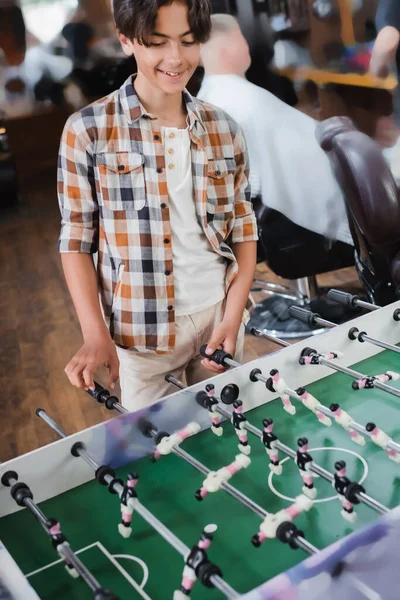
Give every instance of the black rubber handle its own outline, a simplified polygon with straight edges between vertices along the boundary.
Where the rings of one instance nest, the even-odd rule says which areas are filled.
[[[289,315],[294,318],[307,324],[312,326],[315,325],[315,319],[320,317],[320,315],[309,310],[294,305],[289,308]]]
[[[200,353],[202,356],[211,360],[222,366],[230,366],[225,363],[226,358],[227,359],[233,360],[233,359],[232,355],[220,349],[218,349],[211,355],[206,354],[206,350],[207,346],[205,343],[200,349]]]
[[[95,390],[87,389],[87,393],[95,399],[101,404],[105,404],[108,399],[110,395],[110,392],[102,386],[96,382],[94,382],[95,386]]]
[[[357,304],[356,303],[360,297],[338,290],[333,289],[328,291],[328,297],[332,300],[339,303],[344,305],[350,308],[356,308]]]

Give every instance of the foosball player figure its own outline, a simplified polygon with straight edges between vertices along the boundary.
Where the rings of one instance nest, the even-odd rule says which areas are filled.
[[[350,427],[350,425],[353,421],[352,417],[346,412],[340,408],[339,404],[333,402],[329,407],[337,424],[343,427],[349,434],[352,440],[359,445],[364,446],[366,442],[364,437],[355,430]]]
[[[156,448],[153,454],[153,462],[157,461],[161,456],[165,456],[171,454],[175,448],[188,438],[198,433],[201,429],[200,425],[195,422],[190,422],[183,428],[171,434],[164,432],[158,432],[155,438]]]
[[[285,382],[277,369],[272,369],[270,372],[270,379],[267,380],[266,385],[267,389],[272,392],[277,392],[282,400],[284,410],[289,414],[292,415],[296,414],[296,410],[295,406],[291,402],[290,397],[285,391],[286,387],[287,387]]]
[[[231,420],[234,427],[239,440],[238,448],[243,454],[249,455],[251,451],[251,448],[248,441],[248,437],[247,432],[245,429],[245,423],[247,423],[247,419],[243,412],[243,403],[241,400],[237,400],[233,403],[233,407],[234,407]]]
[[[335,467],[334,480],[333,485],[339,496],[340,501],[343,507],[341,513],[344,519],[350,522],[354,522],[356,518],[356,514],[353,507],[352,503],[346,500],[345,494],[348,487],[351,482],[349,478],[346,475],[346,463],[343,461],[338,461],[335,463]]]
[[[339,359],[343,357],[343,352],[334,351],[326,353],[319,353],[315,350],[307,347],[302,350],[299,362],[302,365],[320,365],[320,359],[323,358],[327,360]]]
[[[217,525],[207,525],[204,529],[199,541],[197,545],[193,546],[191,550],[185,559],[185,565],[182,576],[182,581],[180,590],[176,590],[173,596],[173,600],[184,600],[188,599],[196,581],[199,580],[207,587],[212,587],[212,583],[209,579],[214,575],[222,576],[220,569],[214,564],[209,561],[206,550],[209,548],[213,539],[213,534],[217,529]]]
[[[273,421],[271,418],[263,419],[263,427],[262,442],[265,448],[270,460],[269,468],[274,474],[278,475],[282,475],[282,465],[280,465],[278,451],[276,447],[276,442],[278,441],[278,437],[273,433]]]
[[[220,424],[222,416],[217,412],[216,408],[219,403],[215,396],[215,386],[212,384],[207,384],[205,388],[208,398],[207,409],[210,414],[212,424],[211,429],[214,434],[218,436],[223,436],[223,430],[221,424]]]
[[[202,501],[209,493],[214,493],[218,491],[222,488],[223,484],[228,482],[232,477],[235,474],[241,470],[247,468],[251,463],[251,459],[247,456],[243,454],[238,454],[232,463],[219,469],[218,471],[210,471],[203,482],[202,487],[195,492],[195,497],[198,501]]]
[[[269,513],[261,524],[258,533],[252,536],[251,541],[255,547],[260,547],[262,543],[269,539],[277,538],[281,541],[290,544],[293,549],[297,547],[293,538],[300,534],[304,538],[304,534],[298,531],[296,526],[292,523],[294,519],[302,513],[311,509],[313,505],[313,501],[304,495],[301,495],[296,498],[294,503],[290,506],[281,510],[277,513]]]
[[[375,386],[375,382],[378,381],[382,383],[385,383],[392,380],[397,381],[400,377],[398,373],[390,371],[386,371],[388,372],[385,374],[374,376],[368,376],[358,380],[352,381],[352,387],[354,390],[365,389],[373,389]]]
[[[297,443],[299,448],[296,453],[296,457],[295,461],[299,469],[300,474],[304,484],[302,490],[306,496],[313,500],[316,498],[317,492],[313,482],[313,474],[311,471],[311,467],[313,464],[313,460],[311,456],[308,452],[308,439],[304,437],[298,439]]]
[[[301,399],[303,405],[314,413],[320,422],[322,424],[326,426],[331,426],[332,422],[330,418],[319,411],[317,407],[320,405],[319,401],[313,396],[307,392],[305,388],[299,388],[295,391]]]
[[[371,438],[374,443],[386,451],[390,459],[396,462],[400,462],[400,454],[395,450],[388,447],[388,445],[391,440],[390,436],[376,426],[375,423],[369,422],[366,426],[366,430],[371,434]]]
[[[118,530],[121,536],[125,538],[129,538],[132,532],[131,523],[133,511],[133,507],[129,500],[137,498],[137,494],[135,488],[138,481],[138,475],[135,473],[131,473],[127,475],[127,480],[120,498],[121,502],[121,510],[122,518],[121,522],[118,526]]]
[[[68,540],[62,532],[60,523],[54,518],[48,518],[48,532],[50,536],[52,544],[55,549],[62,558],[65,564],[65,568],[67,572],[72,578],[76,579],[79,577],[79,573],[71,563],[60,553],[59,548],[62,545],[69,545]]]

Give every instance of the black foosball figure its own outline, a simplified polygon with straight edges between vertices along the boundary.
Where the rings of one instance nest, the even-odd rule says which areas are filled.
[[[218,405],[218,401],[215,397],[215,386],[212,384],[207,384],[205,388],[208,398],[207,409],[210,414],[212,424],[211,429],[214,434],[218,436],[222,436],[223,430],[220,422],[222,417],[217,411],[216,408]]]
[[[206,550],[209,548],[213,540],[213,535],[217,529],[217,525],[207,525],[204,529],[197,545],[193,546],[185,560],[185,565],[182,576],[181,589],[174,592],[173,600],[186,600],[188,599],[196,581],[200,580],[205,586],[213,575],[222,575],[220,569],[213,563],[209,562]]]
[[[313,474],[311,471],[311,467],[313,463],[313,460],[311,456],[308,452],[308,439],[304,437],[298,439],[297,443],[299,448],[297,451],[295,460],[304,484],[302,490],[305,495],[313,500],[316,498],[317,492],[313,482]]]
[[[121,536],[125,538],[129,538],[132,532],[131,525],[133,510],[134,510],[132,505],[129,501],[137,497],[137,494],[135,488],[138,481],[138,475],[135,473],[130,473],[127,477],[127,481],[124,487],[124,489],[120,498],[121,502],[121,508],[122,518],[121,522],[118,526],[118,530]]]
[[[53,518],[48,518],[48,532],[51,538],[52,545],[59,554],[63,559],[65,563],[65,568],[67,572],[71,577],[75,579],[79,577],[79,573],[71,563],[64,557],[60,551],[60,546],[65,545],[70,546],[67,539],[61,530],[61,525],[57,520]]]
[[[346,465],[345,461],[337,461],[335,464],[335,469],[333,486],[337,492],[343,508],[341,514],[344,519],[352,523],[355,521],[357,516],[353,505],[359,503],[359,500],[356,495],[361,492],[365,492],[365,489],[359,484],[350,480],[346,475]]]
[[[273,421],[271,418],[263,419],[263,429],[262,442],[270,459],[269,467],[272,472],[277,475],[282,475],[282,465],[280,465],[278,451],[276,447],[276,442],[278,441],[278,437],[273,433]]]
[[[243,454],[249,455],[251,451],[251,448],[248,441],[248,437],[247,432],[245,429],[245,423],[247,422],[247,418],[243,413],[243,402],[240,400],[236,400],[233,404],[234,409],[232,414],[232,418],[231,420],[234,427],[239,440],[238,448]]]

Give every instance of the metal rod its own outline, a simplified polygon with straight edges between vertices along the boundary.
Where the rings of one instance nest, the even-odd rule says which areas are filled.
[[[36,414],[43,420],[55,431],[61,436],[59,437],[65,438],[69,437],[67,433],[42,409],[37,409]],[[90,466],[96,471],[99,467],[99,466],[84,449],[79,450],[80,455],[85,461]]]
[[[286,347],[291,346],[291,344],[285,341],[271,335],[267,333],[256,328],[252,328],[250,333],[256,337],[257,337],[266,339],[284,347]]]
[[[365,310],[373,311],[377,310],[381,308],[381,306],[375,305],[372,304],[361,300],[356,300],[355,303],[358,307],[363,308],[367,309]]]
[[[101,589],[101,585],[80,560],[78,556],[71,549],[68,542],[64,540],[56,549],[60,556],[68,560],[73,566],[91,590],[94,591]],[[39,522],[48,535],[50,535],[49,530],[49,520],[34,501],[33,499],[26,497],[23,501],[25,506]],[[9,478],[9,484],[12,485],[16,484],[18,480],[14,478]]]
[[[229,483],[223,483],[221,487],[236,499],[260,517],[264,519],[268,514],[268,512]],[[183,459],[197,470],[207,476],[211,471],[208,467],[196,459],[194,457],[178,446],[174,446],[171,452]],[[165,379],[169,381],[181,389],[185,389],[186,387],[184,383],[172,376],[167,375]],[[113,408],[117,410],[119,406],[121,412],[124,414],[130,412],[119,403],[114,403]],[[149,432],[153,439],[157,434],[157,430],[154,429]]]
[[[223,483],[220,487],[256,514],[263,519],[268,516],[268,512],[229,483]],[[180,447],[177,446],[172,448],[172,452],[186,461],[203,474],[207,475],[211,472],[204,464],[198,461],[192,456]],[[297,536],[298,546],[310,554],[315,554],[319,550],[301,536]],[[164,378],[180,389],[188,389],[184,383],[173,376],[168,375]],[[122,414],[130,412],[119,403],[114,403],[113,408],[117,410],[119,408]],[[232,418],[230,414],[219,406],[215,407],[219,413],[229,419]],[[152,429],[149,433],[154,438],[158,431]]]
[[[366,341],[374,345],[393,352],[400,353],[400,348],[394,345],[381,340],[377,339],[362,332],[361,332],[358,337],[360,342],[361,341]],[[360,338],[362,335],[362,340]]]
[[[335,370],[343,373],[352,377],[357,380],[366,378],[366,376],[360,373],[331,361],[331,360],[320,357],[318,362],[322,365],[327,366]],[[374,387],[380,389],[397,397],[400,397],[400,391],[379,381],[380,380],[374,380]]]
[[[260,517],[264,519],[269,513],[229,483],[223,483],[221,487],[232,496]],[[176,447],[171,450],[172,452],[186,461],[199,471],[206,475],[208,475],[211,471],[204,465],[180,448]]]
[[[160,521],[150,512],[135,498],[133,502],[135,509],[142,517],[149,524],[172,546],[185,558],[190,551],[190,548],[188,547],[178,538]],[[229,598],[238,598],[239,594],[218,576],[212,576],[210,579],[216,588],[218,589]]]
[[[378,339],[371,336],[363,332],[361,332],[358,337],[359,341],[363,342],[365,341],[374,345],[393,352],[400,353],[400,348],[394,345]],[[313,315],[313,320],[316,324],[323,325],[330,328],[334,328],[338,326],[338,325],[332,322],[326,320],[314,314]]]
[[[186,385],[182,382],[176,378],[171,374],[168,374],[165,378],[166,381],[174,385],[178,388],[181,389],[185,389],[186,387]]]
[[[364,493],[361,493],[357,495],[362,502],[382,514],[389,512],[389,509],[384,506],[380,503]],[[331,483],[335,480],[333,474],[313,462],[309,469]],[[297,455],[296,451],[293,450],[278,440],[275,443],[277,448],[290,457],[294,459]],[[262,431],[248,422],[244,422],[244,428],[254,435],[262,439]],[[225,410],[221,408],[218,412],[222,415],[228,418],[230,417],[229,413]]]
[[[168,542],[185,558],[191,550],[178,538],[160,521],[141,504],[137,498],[132,500],[135,510]],[[239,594],[218,576],[212,576],[210,579],[214,586],[229,598],[238,598]],[[47,415],[44,410],[41,409],[35,413],[48,423],[52,428],[58,432],[60,436],[64,438],[69,437],[62,428],[58,426],[56,422]],[[100,467],[83,449],[78,449],[77,452],[95,471]],[[123,486],[116,482],[113,487],[120,497],[123,492]],[[109,485],[113,481],[113,477],[107,474],[104,478]],[[47,418],[43,418],[45,414]]]
[[[71,549],[68,543],[64,543],[60,545],[58,550],[59,554],[71,563],[78,573],[93,592],[99,591],[102,587],[98,581],[80,560]]]

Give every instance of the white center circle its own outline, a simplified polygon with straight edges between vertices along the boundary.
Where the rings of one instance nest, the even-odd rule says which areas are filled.
[[[337,451],[346,453],[354,456],[359,459],[362,463],[364,468],[364,472],[361,478],[358,483],[361,484],[364,482],[367,477],[368,473],[368,465],[365,459],[360,455],[354,451],[342,448],[334,447],[318,447],[309,449],[308,452],[312,453],[320,451]],[[268,483],[271,490],[274,494],[280,498],[294,503],[296,499],[285,495],[278,492],[274,486],[272,481],[274,473],[271,471],[268,478]],[[339,495],[335,495],[330,497],[321,499],[316,499],[312,502],[319,503],[328,502],[337,499]],[[286,457],[279,463],[282,465],[290,459],[290,457]]]

